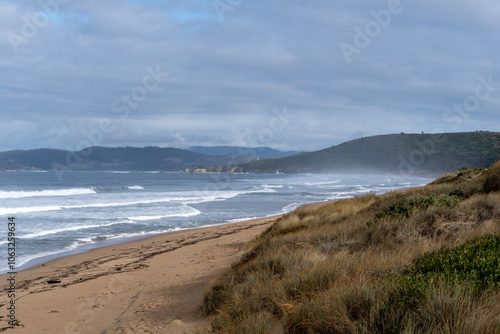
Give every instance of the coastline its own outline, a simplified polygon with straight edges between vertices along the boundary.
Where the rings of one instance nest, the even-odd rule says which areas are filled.
[[[331,201],[323,201],[321,202],[313,202],[301,204],[294,206],[292,210],[284,212],[281,214],[278,213],[263,217],[242,218],[226,220],[226,222],[206,225],[172,229],[168,231],[156,231],[121,237],[111,238],[95,243],[83,244],[76,248],[67,250],[63,249],[59,251],[54,251],[53,253],[32,258],[16,268],[17,272],[21,272],[40,266],[58,259],[79,254],[90,252],[96,249],[129,243],[158,236],[200,229],[244,222],[280,216],[303,207],[313,207],[317,205],[320,206]],[[0,276],[5,275],[7,271],[0,272]]]
[[[213,227],[230,224],[254,220],[260,218],[253,218],[249,219],[246,219],[233,222],[227,222],[218,224],[199,226],[184,228],[173,229],[169,231],[157,231],[145,233],[139,233],[136,235],[132,235],[123,237],[111,238],[94,243],[84,244],[74,249],[57,251],[51,254],[45,255],[31,259],[18,267],[17,268],[17,272],[22,272],[40,266],[58,259],[80,254],[91,252],[97,249],[135,242],[164,235],[173,234],[181,232]],[[6,274],[6,272],[0,272],[0,276]],[[273,215],[269,217],[275,217]]]
[[[204,293],[210,286],[211,281],[230,268],[244,253],[246,244],[262,233],[282,215],[239,222],[192,229],[163,234],[94,249],[82,253],[60,257],[17,273],[16,282],[16,315],[20,325],[13,328],[8,325],[7,308],[9,302],[7,274],[0,275],[2,293],[0,297],[0,304],[3,311],[0,315],[0,331],[11,333],[135,333],[143,332],[158,333],[182,333],[208,327],[208,320],[201,316],[199,309]]]

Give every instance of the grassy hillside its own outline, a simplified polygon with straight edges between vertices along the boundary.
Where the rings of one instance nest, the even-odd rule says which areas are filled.
[[[392,192],[379,196],[373,194],[337,201],[317,209],[300,209],[286,215],[250,245],[247,253],[231,270],[220,277],[206,294],[203,309],[211,318],[214,333],[462,333],[500,333],[500,162],[486,170],[466,169],[445,176],[424,187]]]
[[[333,172],[358,171],[404,173],[437,174],[458,170],[462,167],[486,167],[500,159],[500,132],[474,132],[472,133],[425,134],[411,134],[385,135],[361,138],[322,150],[288,157],[255,161],[233,167],[236,172],[275,172],[278,168],[280,172],[290,173],[305,172]]]

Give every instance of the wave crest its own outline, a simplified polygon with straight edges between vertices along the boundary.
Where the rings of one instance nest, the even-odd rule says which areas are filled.
[[[36,191],[0,191],[0,199],[14,199],[18,198],[41,197],[66,196],[95,194],[97,190],[89,188],[72,188],[70,189],[51,189]]]

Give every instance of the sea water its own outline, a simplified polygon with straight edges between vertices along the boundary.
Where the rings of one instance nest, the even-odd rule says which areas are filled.
[[[424,185],[432,180],[423,178],[394,176],[364,175],[250,174],[197,174],[150,172],[81,172],[73,171],[61,175],[56,172],[0,172],[0,266],[0,273],[7,272],[7,219],[14,216],[16,224],[16,268],[21,270],[55,257],[86,251],[90,249],[162,233],[174,232],[185,229],[236,222],[290,212],[303,204],[352,197],[369,193],[379,194],[392,190]]]

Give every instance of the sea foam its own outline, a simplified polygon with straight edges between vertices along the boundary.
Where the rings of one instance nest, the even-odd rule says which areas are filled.
[[[52,189],[36,191],[4,191],[0,190],[0,199],[14,199],[18,198],[41,197],[64,196],[83,195],[94,194],[97,192],[93,189],[87,188],[73,188],[71,189]]]
[[[116,225],[125,224],[132,224],[132,221],[119,221],[121,222],[116,222],[105,224],[80,225],[74,226],[70,226],[54,229],[49,230],[45,230],[18,236],[19,239],[30,239],[66,232],[71,232],[88,229],[107,227]]]

